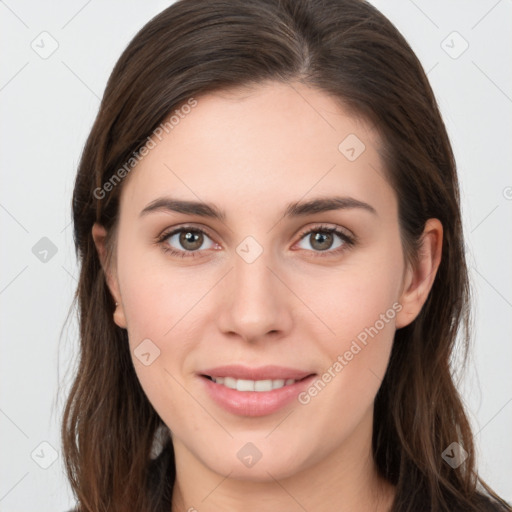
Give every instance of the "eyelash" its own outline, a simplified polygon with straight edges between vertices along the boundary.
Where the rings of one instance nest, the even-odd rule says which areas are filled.
[[[301,233],[299,237],[299,241],[313,233],[331,233],[336,234],[344,244],[334,250],[318,251],[307,251],[315,253],[315,257],[323,257],[337,255],[355,245],[356,241],[355,237],[351,237],[337,228],[323,225],[320,225]],[[194,251],[177,251],[165,243],[170,237],[177,233],[188,231],[199,233],[211,238],[206,231],[199,228],[191,226],[182,226],[182,227],[167,231],[158,237],[156,243],[161,246],[164,252],[176,257],[186,258],[189,257],[193,258],[203,251],[198,250]]]

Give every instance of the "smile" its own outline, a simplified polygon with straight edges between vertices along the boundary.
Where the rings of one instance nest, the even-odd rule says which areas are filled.
[[[206,376],[209,378],[215,383],[239,391],[246,392],[251,391],[262,392],[266,392],[281,388],[285,386],[293,385],[297,381],[293,379],[277,379],[273,380],[269,379],[263,380],[257,380],[237,379],[233,377],[212,377]]]
[[[271,365],[271,366],[250,367],[239,365],[229,365],[220,367],[205,369],[197,374],[207,396],[218,406],[230,413],[239,416],[245,416],[258,417],[272,414],[292,404],[297,403],[296,398],[316,378],[316,374],[308,371]]]

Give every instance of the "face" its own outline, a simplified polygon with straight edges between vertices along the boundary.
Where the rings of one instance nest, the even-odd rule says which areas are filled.
[[[109,287],[119,303],[115,321],[127,330],[135,370],[148,399],[171,430],[178,463],[195,464],[210,471],[240,479],[265,480],[283,478],[328,461],[345,460],[344,472],[370,452],[373,401],[385,372],[396,328],[405,322],[401,303],[407,273],[400,238],[396,195],[387,180],[378,152],[380,141],[375,131],[349,114],[327,94],[300,84],[267,83],[250,90],[215,93],[196,98],[198,104],[147,154],[123,183],[115,260]]]

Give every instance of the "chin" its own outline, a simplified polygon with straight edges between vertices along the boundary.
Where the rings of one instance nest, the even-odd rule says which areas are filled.
[[[304,443],[299,443],[299,446],[295,446],[291,443],[280,443],[279,447],[262,436],[261,440],[249,441],[238,439],[231,440],[228,444],[217,444],[217,449],[212,450],[210,445],[209,449],[196,452],[196,456],[212,471],[218,474],[227,476],[231,479],[256,482],[266,482],[285,479],[314,463],[314,453],[301,453],[300,444],[304,448]]]

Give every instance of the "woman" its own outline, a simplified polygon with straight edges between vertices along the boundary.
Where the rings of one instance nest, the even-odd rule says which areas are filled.
[[[372,6],[358,0],[286,0],[230,1],[182,0],[152,19],[134,38],[115,66],[79,166],[73,200],[75,243],[82,266],[77,294],[80,313],[81,359],[63,418],[63,443],[68,474],[81,511],[118,510],[208,510],[471,511],[512,509],[477,477],[471,430],[448,365],[458,331],[468,342],[468,285],[454,156],[433,94],[418,59],[393,25]]]

